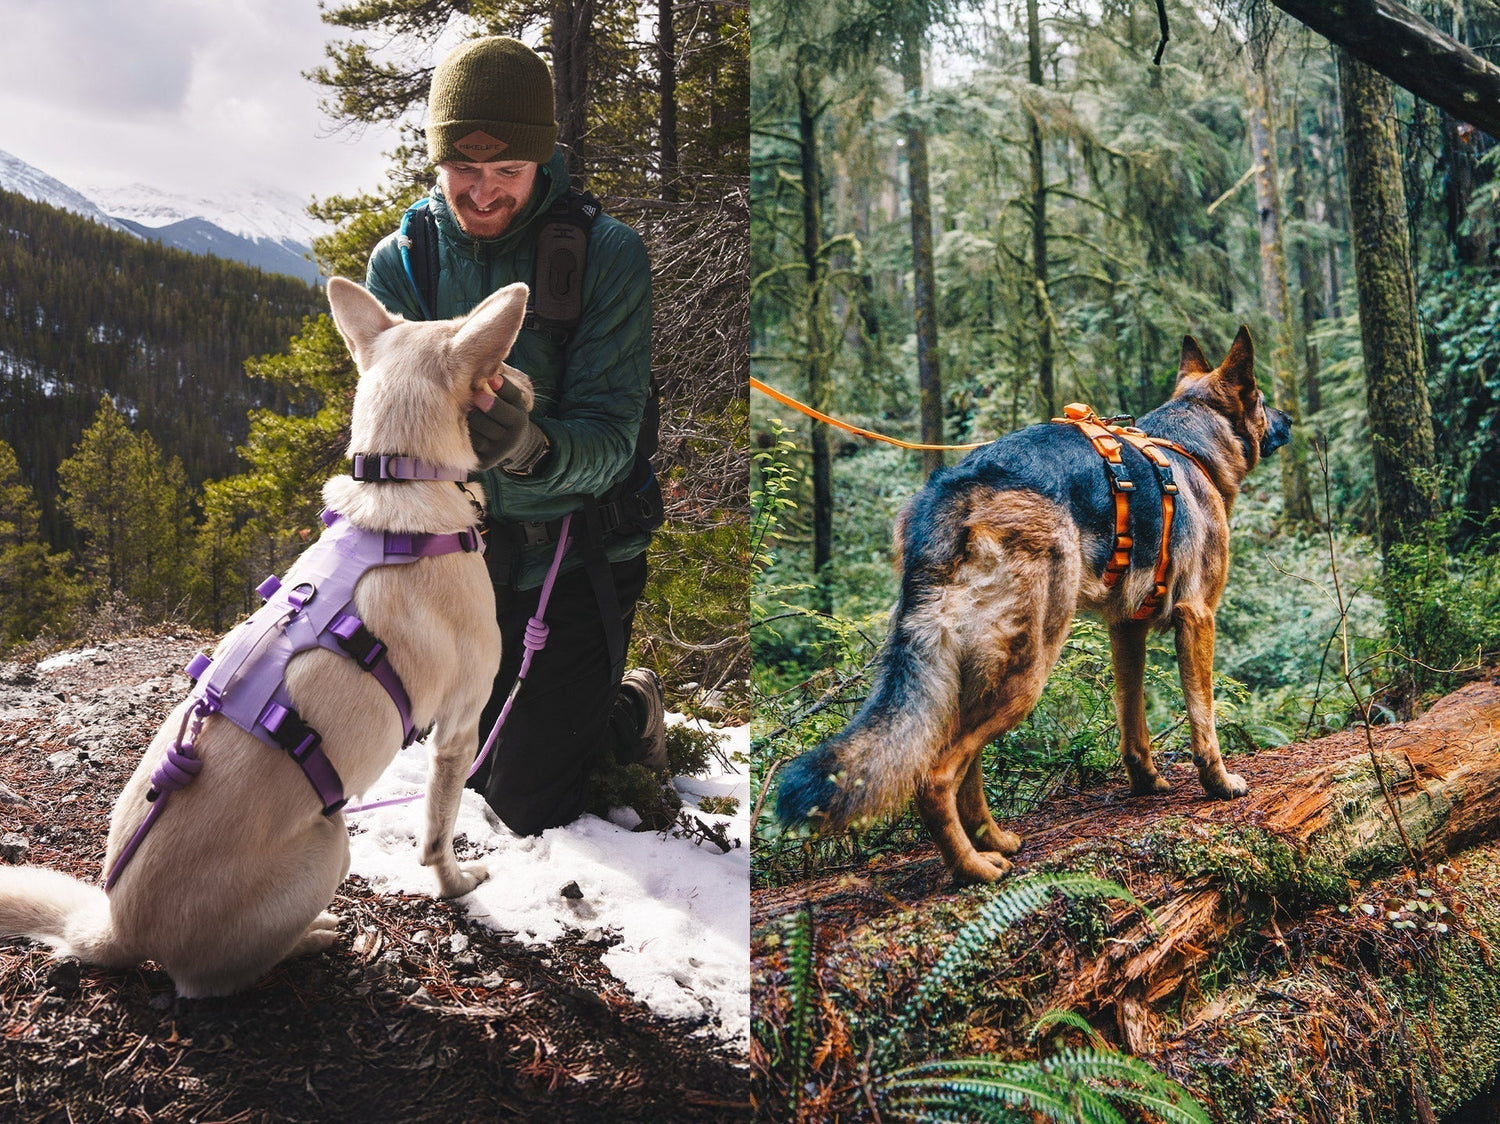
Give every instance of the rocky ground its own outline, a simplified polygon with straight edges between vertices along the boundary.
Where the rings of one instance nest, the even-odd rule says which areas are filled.
[[[158,967],[106,971],[55,958],[20,940],[0,943],[0,1018],[4,1039],[0,1121],[308,1122],[749,1120],[745,1058],[645,1010],[602,967],[600,935],[576,933],[548,946],[526,947],[465,918],[462,909],[424,897],[377,895],[353,877],[342,886],[331,909],[343,917],[340,942],[329,953],[283,964],[252,990],[228,999],[183,1001]],[[99,877],[112,801],[152,734],[189,685],[177,670],[212,637],[159,631],[100,643],[83,659],[56,667],[25,662],[0,665],[0,861],[42,864],[92,881]]]

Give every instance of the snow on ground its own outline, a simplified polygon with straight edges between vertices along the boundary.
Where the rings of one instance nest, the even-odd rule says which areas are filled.
[[[674,779],[685,808],[710,825],[726,824],[728,837],[742,844],[726,854],[714,846],[658,833],[637,833],[591,815],[536,837],[519,837],[502,826],[477,792],[465,790],[455,832],[464,835],[489,869],[490,878],[463,901],[472,917],[527,944],[545,944],[573,931],[618,936],[619,941],[604,954],[603,963],[637,999],[662,1018],[685,1019],[702,1026],[702,1033],[749,1049],[749,728],[720,729],[722,753],[734,762],[733,771]],[[386,891],[432,893],[432,874],[418,863],[417,838],[422,829],[423,802],[351,813],[351,872]],[[420,742],[404,751],[363,799],[368,803],[420,790],[425,782],[427,747]],[[734,816],[715,815],[695,810],[700,797],[728,795],[740,801]],[[575,882],[582,897],[564,896],[562,889]],[[687,721],[679,715],[668,715],[668,722]]]
[[[64,652],[41,661],[37,665],[37,670],[44,672],[55,670],[79,663],[99,652],[97,648],[91,647]]]

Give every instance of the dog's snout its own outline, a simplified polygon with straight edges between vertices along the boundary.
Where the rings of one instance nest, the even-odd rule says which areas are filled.
[[[1260,442],[1260,453],[1263,458],[1288,443],[1291,434],[1292,420],[1288,414],[1270,405],[1265,407],[1268,424],[1266,432]]]

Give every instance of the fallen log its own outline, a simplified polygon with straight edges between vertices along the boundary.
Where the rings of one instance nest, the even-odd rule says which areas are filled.
[[[1462,687],[1411,723],[1342,733],[1234,759],[1252,787],[1249,797],[1229,803],[1205,799],[1189,767],[1169,771],[1177,791],[1158,797],[1126,799],[1122,783],[1056,800],[1012,824],[1026,841],[1014,872],[1077,869],[1127,885],[1152,915],[1118,904],[1057,904],[997,938],[904,1045],[898,1064],[983,1053],[1035,1056],[1026,1034],[1041,1012],[1060,1007],[1080,1013],[1117,1044],[1156,1063],[1197,1092],[1221,1120],[1381,1120],[1349,1105],[1387,1106],[1394,1120],[1447,1112],[1500,1075],[1500,1047],[1477,1049],[1474,1040],[1500,1043],[1500,963],[1490,953],[1500,934],[1500,780],[1500,675]],[[827,1119],[854,1119],[869,1111],[871,1076],[865,1052],[900,1011],[925,971],[992,891],[951,889],[935,853],[925,847],[911,855],[880,857],[858,871],[752,894],[752,973],[758,1019],[755,1090],[763,1112],[786,1115],[787,1004],[797,986],[786,953],[787,918],[810,908],[816,933],[809,1067],[801,1108]],[[1290,1049],[1301,1062],[1247,1064],[1255,1050],[1273,1059]],[[1255,1036],[1272,1025],[1291,1035],[1285,1044]]]

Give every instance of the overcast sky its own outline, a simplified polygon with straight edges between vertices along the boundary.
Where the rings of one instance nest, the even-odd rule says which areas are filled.
[[[301,75],[322,62],[325,43],[348,35],[322,23],[314,0],[0,0],[0,148],[77,189],[142,182],[174,193],[205,194],[258,183],[283,188],[302,198],[373,188],[380,182],[385,164],[381,154],[396,143],[389,130],[367,130],[363,136],[334,132],[318,106],[320,89]]]

